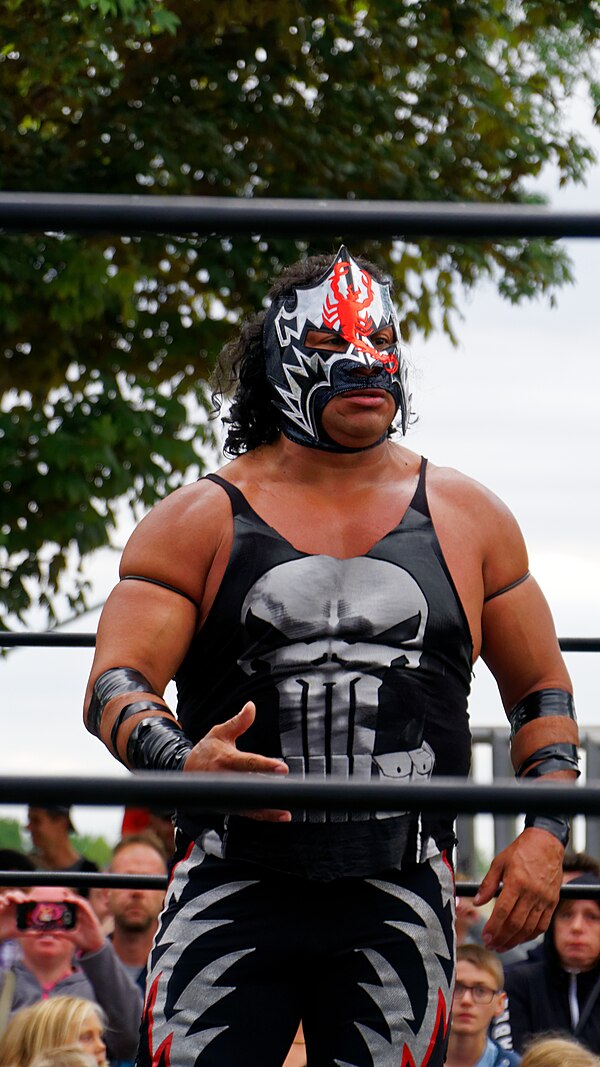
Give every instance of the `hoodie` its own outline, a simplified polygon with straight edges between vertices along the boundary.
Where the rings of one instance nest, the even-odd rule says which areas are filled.
[[[16,979],[12,1005],[12,1012],[41,1000],[45,996],[56,996],[63,995],[79,997],[98,1003],[105,1013],[107,1023],[106,1042],[111,1058],[132,1059],[136,1052],[142,1011],[142,994],[107,940],[97,952],[85,954],[79,957],[73,970],[55,983],[50,990],[44,990],[35,976],[22,962],[17,962],[12,969]]]
[[[561,1033],[574,1037],[596,1054],[600,1054],[600,957],[591,970],[577,973],[563,969],[554,944],[554,917],[544,937],[541,959],[519,962],[507,968],[505,982],[514,1048],[521,1053],[529,1039],[543,1033]],[[600,884],[600,880],[586,874],[572,880],[570,884]]]

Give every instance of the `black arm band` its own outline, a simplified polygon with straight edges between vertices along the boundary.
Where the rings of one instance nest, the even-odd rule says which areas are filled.
[[[146,692],[155,693],[151,683],[137,670],[126,667],[119,667],[106,670],[97,678],[94,685],[87,718],[87,729],[96,736],[100,738],[100,727],[102,718],[106,705],[116,696],[132,692]]]
[[[514,581],[490,594],[484,598],[484,604],[496,598],[517,587],[527,580],[531,576],[528,569],[523,575]]]
[[[579,760],[577,748],[574,744],[557,742],[539,749],[529,755],[517,769],[516,776],[538,777],[542,774],[557,770],[574,769],[579,774],[578,764]],[[546,770],[542,771],[537,768],[546,763]],[[539,766],[533,767],[533,763]]]
[[[158,586],[183,597],[193,604],[196,609],[200,611],[200,605],[187,593],[180,589],[162,581],[144,576],[138,575],[125,575],[119,580],[122,581],[132,580],[144,582]]]
[[[525,828],[537,828],[545,830],[554,835],[565,848],[568,843],[570,834],[570,827],[569,820],[566,816],[556,815],[551,816],[537,815],[530,814],[526,816],[525,823]]]
[[[565,690],[556,688],[548,688],[531,692],[524,699],[517,703],[510,713],[509,718],[511,726],[511,740],[520,729],[529,722],[541,717],[551,716],[560,717],[567,717],[576,722],[576,716],[573,698],[571,694]]]
[[[140,770],[180,771],[194,746],[173,720],[160,717],[151,717],[139,721],[130,734],[127,745],[127,758],[131,767]]]
[[[111,744],[115,753],[118,758],[117,741],[117,736],[120,728],[123,723],[137,713],[148,710],[158,710],[166,712],[169,716],[173,717],[169,708],[165,705],[157,702],[145,700],[141,700],[125,705],[120,711],[113,725],[110,736]]]
[[[537,750],[528,757],[519,768],[517,772],[517,777],[535,778],[543,776],[554,771],[573,769],[579,776],[578,759],[578,754],[576,746],[568,743],[556,743]],[[550,816],[529,814],[525,818],[525,828],[537,828],[545,830],[555,836],[564,847],[568,844],[570,833],[570,825],[568,817],[559,814]]]

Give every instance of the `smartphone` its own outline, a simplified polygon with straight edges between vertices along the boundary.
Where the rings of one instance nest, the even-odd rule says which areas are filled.
[[[76,917],[77,905],[71,902],[49,901],[30,901],[16,905],[16,911],[17,929],[42,932],[73,929],[76,924]]]

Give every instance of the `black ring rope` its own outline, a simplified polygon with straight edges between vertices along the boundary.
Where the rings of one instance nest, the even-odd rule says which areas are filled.
[[[414,236],[487,238],[491,237],[600,237],[600,212],[554,211],[541,206],[442,202],[368,201],[256,198],[2,192],[0,196],[0,229],[7,233],[63,231],[68,232],[125,234],[160,233],[228,236],[260,234],[266,236],[346,235],[391,238]]]
[[[41,776],[4,776],[0,781],[0,803],[42,806],[65,804],[112,806],[116,804],[186,810],[238,810],[260,808],[329,809],[333,811],[407,811],[512,814],[527,812],[546,814],[600,814],[600,783],[577,787],[570,780],[528,784],[512,781],[493,784],[479,784],[463,778],[435,779],[423,783],[374,782],[348,782],[332,779],[313,781],[292,776],[218,773],[186,774],[174,772],[136,772],[123,777]]]
[[[104,888],[122,888],[165,889],[169,883],[166,875],[115,874],[108,872],[76,872],[39,870],[31,871],[0,871],[0,884],[3,888],[9,886],[21,887],[42,886],[53,886],[79,888],[99,887]]]
[[[80,888],[131,889],[135,888],[153,890],[166,889],[169,881],[168,876],[129,874],[115,874],[107,872],[92,872],[30,871],[0,871],[0,885],[7,887],[55,886],[71,888]],[[560,899],[600,899],[600,885],[579,883],[575,886],[567,883],[560,888]],[[479,883],[468,881],[458,881],[455,887],[457,897],[474,897],[479,889]]]
[[[0,647],[95,647],[96,634],[91,632],[71,633],[61,633],[49,631],[43,632],[36,632],[0,631]],[[562,651],[575,652],[600,652],[600,638],[592,637],[568,637],[558,639]]]

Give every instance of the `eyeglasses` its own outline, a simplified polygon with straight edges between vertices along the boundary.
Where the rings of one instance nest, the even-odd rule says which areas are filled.
[[[456,982],[455,987],[455,997],[460,1000],[468,992],[470,993],[474,1002],[478,1004],[487,1004],[491,1003],[493,998],[499,991],[488,987],[484,985],[467,985],[461,982]]]

